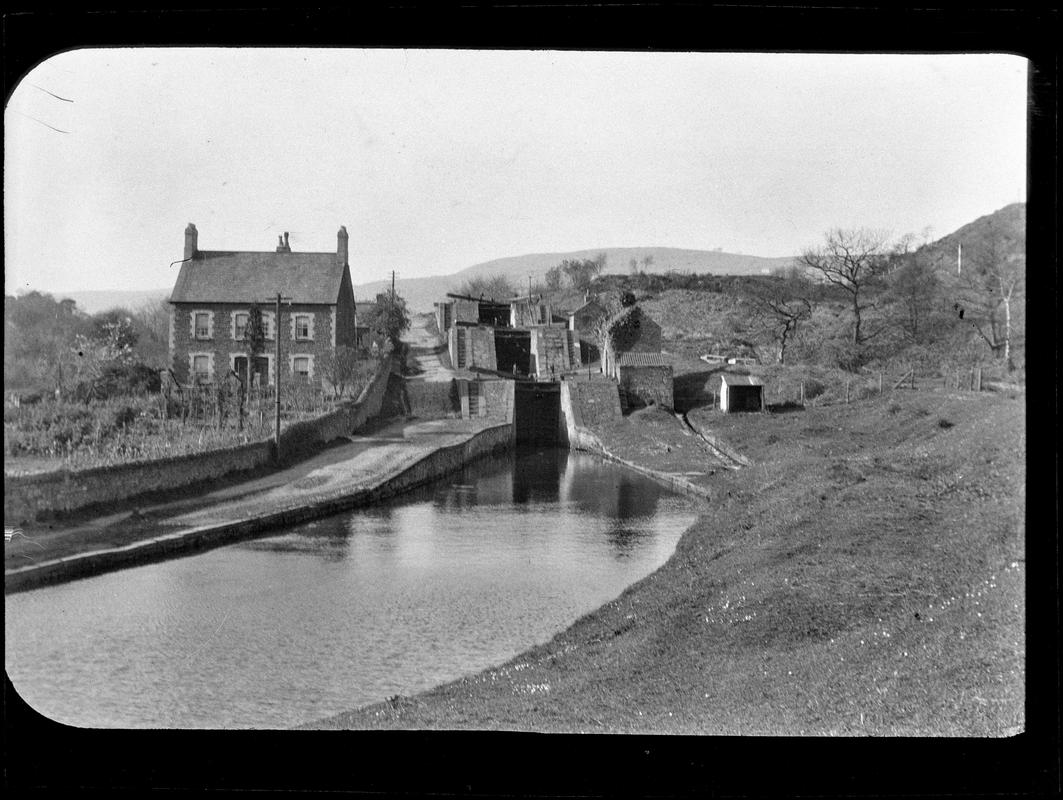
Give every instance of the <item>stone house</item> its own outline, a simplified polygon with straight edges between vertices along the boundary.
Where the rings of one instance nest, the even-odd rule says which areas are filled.
[[[609,319],[604,326],[604,335],[599,343],[601,350],[601,369],[604,374],[614,379],[619,379],[619,357],[625,353],[660,353],[662,346],[662,327],[646,314],[636,305],[624,308]]]
[[[597,324],[606,314],[606,308],[595,299],[585,296],[584,304],[568,315],[568,329],[573,331],[579,344],[581,359],[581,363],[587,364],[599,361],[601,354],[597,338]]]
[[[335,252],[292,252],[286,232],[274,251],[210,251],[198,249],[198,230],[191,222],[185,230],[184,258],[170,299],[169,361],[175,377],[180,384],[217,383],[232,371],[246,383],[272,384],[276,373],[276,343],[279,335],[281,380],[321,385],[323,361],[341,345],[354,347],[358,344],[357,314],[348,259],[348,235],[344,226],[339,229]],[[265,346],[252,358],[248,353],[244,335],[253,303],[261,310],[266,337]],[[279,320],[275,319],[275,299],[278,292],[283,297]]]

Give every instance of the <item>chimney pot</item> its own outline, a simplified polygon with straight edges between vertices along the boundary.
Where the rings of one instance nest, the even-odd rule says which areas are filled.
[[[348,260],[348,244],[349,238],[345,226],[341,226],[337,235],[337,254],[339,262],[346,267]]]
[[[185,229],[184,254],[184,259],[187,260],[193,258],[198,250],[198,232],[194,224],[190,222]]]
[[[291,252],[288,240],[288,232],[284,232],[283,236],[278,235],[278,244],[276,250],[279,253],[289,253]]]

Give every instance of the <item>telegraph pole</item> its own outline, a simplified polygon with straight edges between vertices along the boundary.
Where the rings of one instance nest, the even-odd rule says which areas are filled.
[[[275,428],[274,437],[276,462],[279,463],[281,458],[280,433],[281,427],[281,387],[280,383],[281,365],[281,304],[282,300],[290,304],[292,301],[292,297],[283,297],[279,291],[273,299],[275,303],[274,333],[275,339],[274,387],[275,391]]]
[[[281,415],[280,375],[281,365],[281,348],[280,343],[281,335],[281,295],[278,291],[276,296],[275,315],[275,429],[275,457],[278,464],[281,459],[280,441]]]

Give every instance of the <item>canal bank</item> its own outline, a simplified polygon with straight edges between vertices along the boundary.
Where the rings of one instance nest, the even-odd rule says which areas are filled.
[[[663,474],[679,474],[712,492],[713,508],[683,534],[673,555],[661,568],[550,640],[498,666],[414,696],[398,696],[302,727],[310,729],[440,729],[748,735],[1011,736],[1025,724],[1025,416],[1022,402],[999,397],[911,392],[844,406],[777,415],[690,414],[695,430],[708,429],[751,457],[757,466],[736,471],[712,468],[673,416],[640,414],[593,427],[594,436],[614,455]]]
[[[399,421],[325,451],[299,464],[253,480],[193,498],[141,508],[120,514],[82,521],[78,525],[27,528],[22,535],[5,546],[5,592],[29,589],[216,547],[280,527],[359,507],[417,486],[455,470],[488,453],[513,447],[513,425],[474,420],[439,419]]]

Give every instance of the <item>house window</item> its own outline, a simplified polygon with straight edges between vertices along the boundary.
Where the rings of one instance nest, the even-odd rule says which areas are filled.
[[[234,316],[234,340],[244,340],[249,318],[249,314],[244,312],[237,312]]]
[[[310,315],[296,315],[295,320],[295,334],[297,340],[308,340],[311,338],[310,327]]]
[[[195,355],[193,358],[193,374],[194,382],[198,384],[203,383],[209,383],[211,379],[210,368],[210,359],[208,355]]]
[[[196,312],[194,316],[194,320],[195,338],[200,339],[210,339],[210,314],[207,312]]]
[[[310,375],[310,357],[306,356],[297,356],[293,358],[293,372],[297,380],[302,381],[309,381]]]

